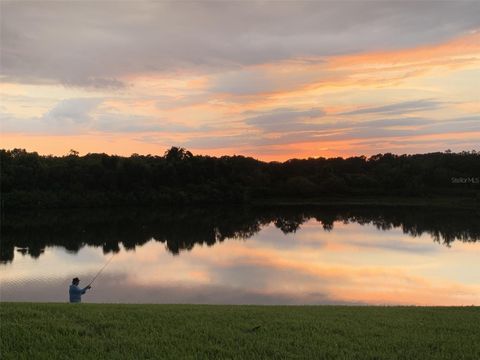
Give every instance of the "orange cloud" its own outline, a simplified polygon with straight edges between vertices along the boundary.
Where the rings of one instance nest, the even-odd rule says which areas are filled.
[[[440,64],[456,66],[457,62],[455,60],[459,59],[464,60],[471,60],[477,63],[480,61],[478,57],[480,54],[480,33],[474,33],[443,43],[399,50],[389,51],[382,51],[342,56],[334,57],[330,63],[332,67],[340,68],[345,67],[349,68],[353,65],[369,68],[369,66],[374,66],[380,69],[383,67],[394,68],[403,67],[409,64],[411,65],[420,63],[431,64]],[[444,62],[440,61],[442,58]]]
[[[399,50],[372,52],[323,58],[316,58],[300,59],[250,67],[257,71],[266,73],[268,78],[286,79],[289,87],[276,89],[258,94],[254,97],[247,95],[242,97],[247,100],[248,106],[254,106],[257,101],[263,104],[282,103],[282,101],[296,101],[305,103],[305,99],[309,99],[327,91],[336,91],[343,88],[368,87],[394,87],[410,79],[425,75],[434,70],[451,71],[472,67],[478,68],[480,64],[480,33],[474,33],[443,43]]]

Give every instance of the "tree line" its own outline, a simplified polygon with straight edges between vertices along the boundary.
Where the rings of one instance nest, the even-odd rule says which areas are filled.
[[[335,196],[459,196],[480,197],[480,151],[454,153],[450,151],[411,155],[379,154],[368,157],[364,156],[328,158],[293,159],[283,162],[266,162],[243,156],[226,156],[218,157],[195,155],[183,148],[173,147],[162,156],[132,154],[130,158],[94,152],[81,157],[74,149],[66,156],[45,156],[22,149],[0,150],[1,190],[3,208],[26,207],[59,207],[76,206],[81,207],[104,206],[209,203],[246,203],[258,200],[281,199],[318,199]]]

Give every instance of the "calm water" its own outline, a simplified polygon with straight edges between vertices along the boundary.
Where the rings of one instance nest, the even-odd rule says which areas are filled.
[[[453,211],[421,208],[323,207],[285,207],[279,208],[245,209],[239,208],[172,210],[135,209],[76,211],[58,211],[43,213],[7,213],[2,222],[2,233],[0,275],[2,301],[66,301],[71,279],[77,275],[85,286],[103,265],[113,256],[112,260],[95,282],[92,290],[82,298],[85,302],[268,304],[406,304],[429,305],[480,305],[480,215],[474,211]]]

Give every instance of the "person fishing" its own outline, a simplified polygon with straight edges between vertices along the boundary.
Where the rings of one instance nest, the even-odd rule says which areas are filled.
[[[80,278],[76,277],[72,279],[72,283],[69,288],[70,303],[81,303],[81,296],[86,293],[87,290],[91,289],[91,286],[97,278],[99,276],[112,260],[115,255],[114,253],[110,258],[97,273],[86,287],[82,289],[78,286],[80,282]]]
[[[81,296],[86,293],[87,290],[91,289],[91,285],[87,285],[85,288],[81,288],[78,286],[80,282],[80,278],[76,277],[72,280],[72,283],[69,288],[69,293],[70,303],[81,303]]]

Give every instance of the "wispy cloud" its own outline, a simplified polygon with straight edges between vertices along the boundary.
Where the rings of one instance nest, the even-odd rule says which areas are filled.
[[[340,115],[348,115],[371,114],[379,113],[386,114],[403,114],[436,109],[442,105],[442,103],[436,100],[428,99],[418,100],[408,101],[380,106],[366,107],[351,111],[340,113]]]
[[[90,132],[117,133],[143,133],[147,132],[180,133],[209,132],[213,128],[205,125],[189,126],[178,123],[173,123],[159,117],[123,113],[102,107],[106,100],[97,98],[75,98],[62,100],[42,115],[38,117],[19,118],[9,112],[2,112],[2,130],[6,132],[40,134],[86,134]]]
[[[92,118],[90,114],[102,101],[102,99],[79,98],[81,99],[69,99],[63,100],[57,104],[54,108],[49,111],[42,117],[42,121],[62,126],[67,126],[72,123],[81,124],[90,122]]]
[[[316,128],[316,124],[309,124],[307,121],[318,118],[325,114],[323,110],[318,108],[315,109],[305,110],[283,108],[279,109],[275,109],[244,120],[246,124],[253,126],[267,132],[286,132],[307,130]]]
[[[53,133],[57,134],[66,133],[72,133],[83,129],[90,126],[91,122],[93,121],[92,112],[102,103],[103,99],[93,98],[75,98],[73,99],[66,99],[59,102],[51,109],[39,117],[25,118],[18,118],[11,114],[4,114],[2,124],[3,131],[10,132],[41,133]]]

